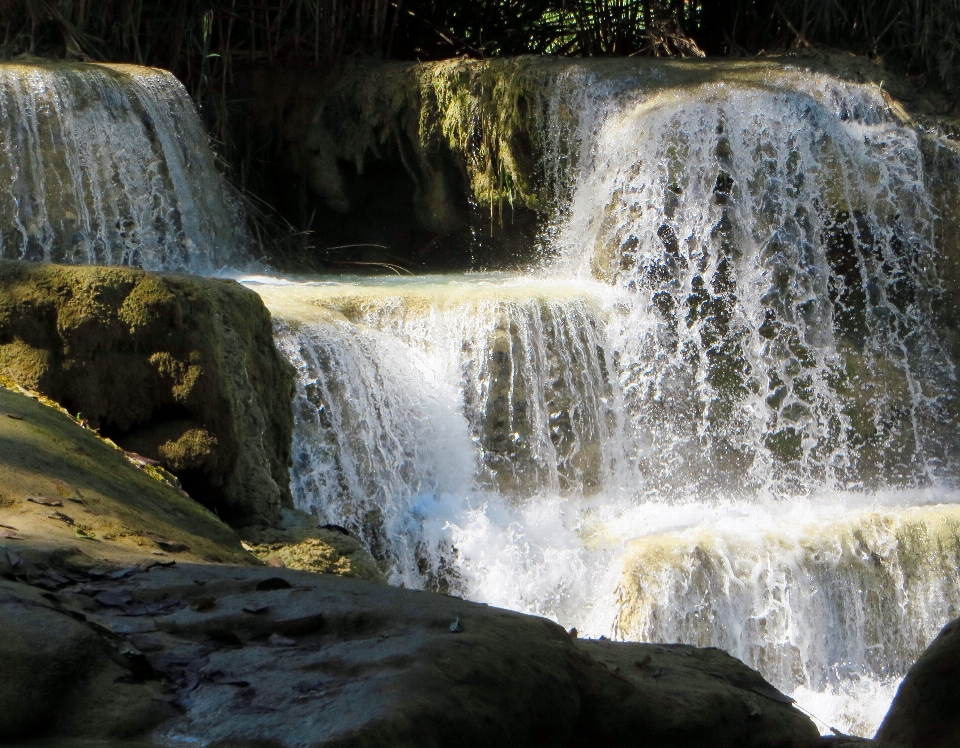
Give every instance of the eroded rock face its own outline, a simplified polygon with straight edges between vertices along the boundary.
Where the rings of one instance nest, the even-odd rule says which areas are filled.
[[[257,295],[230,281],[146,273],[132,268],[70,267],[0,261],[0,373],[59,402],[126,449],[156,460],[179,477],[191,496],[217,511],[222,518],[239,525],[274,518],[281,507],[291,505],[288,474],[292,433],[293,372],[274,347],[269,314]]]
[[[577,641],[552,622],[444,596],[285,569],[187,564],[164,566],[142,564],[121,574],[78,568],[7,568],[0,609],[0,629],[15,633],[30,620],[37,637],[63,629],[60,645],[21,646],[16,638],[0,641],[4,662],[32,689],[30,702],[0,686],[0,738],[71,735],[60,723],[33,722],[33,703],[72,703],[83,695],[85,736],[102,737],[129,734],[135,725],[157,740],[200,741],[209,746],[505,746],[710,746],[819,746],[816,727],[757,674],[722,652],[689,647]],[[110,716],[114,697],[124,705],[125,723]],[[55,682],[36,674],[47,667],[66,674]],[[30,584],[44,583],[52,591],[42,598]],[[82,652],[78,667],[64,652]],[[68,708],[63,725],[74,725]]]
[[[945,626],[908,672],[875,738],[878,748],[953,748],[960,745],[960,618]]]

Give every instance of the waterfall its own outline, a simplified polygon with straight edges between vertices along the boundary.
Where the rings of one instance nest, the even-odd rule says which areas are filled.
[[[293,485],[298,506],[353,530],[371,546],[395,583],[441,590],[552,618],[587,635],[720,646],[747,662],[831,726],[866,735],[876,728],[904,671],[945,622],[960,614],[957,384],[951,341],[955,327],[937,272],[936,215],[916,131],[895,120],[880,89],[778,64],[621,61],[562,66],[541,117],[549,152],[542,167],[556,204],[555,219],[544,232],[544,266],[538,273],[302,280],[247,277],[275,314],[278,343],[299,371]]]
[[[204,272],[246,264],[246,241],[239,210],[214,165],[205,130],[184,87],[166,71],[123,65],[32,63],[4,63],[0,65],[0,258],[80,264],[132,265],[152,270]]]

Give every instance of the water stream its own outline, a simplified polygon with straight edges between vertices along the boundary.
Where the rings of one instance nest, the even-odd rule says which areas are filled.
[[[247,263],[247,241],[238,204],[215,167],[204,127],[183,85],[167,71],[134,66],[23,62],[0,64],[0,258],[78,264],[131,265],[147,269],[204,273]]]
[[[300,372],[293,488],[299,506],[358,533],[385,564],[394,583],[449,591],[472,599],[551,617],[583,635],[721,646],[755,667],[828,726],[867,736],[876,729],[906,668],[945,622],[960,613],[957,382],[935,264],[934,215],[916,132],[896,122],[879,90],[797,70],[752,69],[726,80],[648,65],[627,76],[569,72],[544,109],[544,127],[565,111],[564,170],[555,174],[556,220],[545,233],[543,267],[535,273],[364,279],[247,279],[277,316],[277,342]]]
[[[944,623],[960,615],[960,442],[954,320],[936,268],[935,213],[916,131],[896,121],[879,88],[768,62],[709,64],[626,60],[607,63],[558,63],[556,79],[530,111],[544,131],[546,192],[554,197],[554,217],[541,235],[542,263],[536,271],[448,276],[292,278],[238,275],[273,310],[278,346],[299,371],[292,484],[297,505],[322,520],[346,526],[368,544],[395,584],[442,591],[555,619],[585,636],[720,646],[752,665],[828,726],[868,736],[876,729],[905,670]],[[114,264],[203,273],[246,266],[246,240],[184,89],[166,73],[111,66],[0,65],[0,257],[16,259]]]

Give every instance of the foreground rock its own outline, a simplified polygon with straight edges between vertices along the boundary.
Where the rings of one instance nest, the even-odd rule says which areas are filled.
[[[242,548],[239,537],[213,513],[185,495],[150,466],[129,458],[120,450],[79,425],[73,418],[32,398],[0,387],[0,539],[17,558],[24,557],[28,563],[33,554],[61,559],[82,558],[86,563],[127,565],[144,559],[162,560],[176,557],[186,560],[249,563],[259,563]],[[0,572],[11,561],[0,553]]]
[[[960,744],[960,619],[956,619],[943,629],[908,672],[874,741],[878,748],[954,748]]]
[[[0,654],[7,674],[0,686],[0,740],[40,736],[129,737],[145,731],[158,741],[199,741],[208,746],[636,746],[815,746],[821,741],[813,724],[754,672],[723,652],[682,646],[578,642],[552,622],[447,597],[288,569],[188,564],[110,571],[73,566],[41,571],[40,565],[9,572],[0,584]],[[59,586],[41,593],[32,585],[43,579]]]
[[[180,478],[188,492],[235,525],[273,519],[282,507],[291,505],[288,473],[292,435],[291,401],[294,383],[292,369],[277,352],[272,337],[270,316],[257,295],[230,281],[148,273],[129,268],[71,267],[0,261],[0,374],[55,400],[126,449],[156,460]]]

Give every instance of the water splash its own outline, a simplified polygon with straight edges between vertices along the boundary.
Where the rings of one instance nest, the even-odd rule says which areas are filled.
[[[907,667],[944,622],[960,613],[960,517],[957,513],[957,385],[936,261],[933,210],[916,133],[892,118],[878,90],[780,66],[731,64],[724,82],[711,66],[622,62],[563,69],[563,80],[546,112],[559,133],[546,169],[558,201],[557,221],[544,235],[552,260],[544,275],[280,283],[249,278],[278,318],[278,340],[301,370],[295,481],[298,504],[355,528],[370,540],[398,583],[453,590],[473,599],[548,616],[588,634],[722,646],[752,665],[835,727],[869,735],[884,711],[857,709],[858,697],[888,698]]]
[[[214,165],[205,130],[183,86],[169,73],[155,69],[118,65],[3,63],[0,67],[0,258],[82,264],[131,265],[153,270],[208,272],[230,265],[238,267],[246,263],[246,240],[239,211]]]

